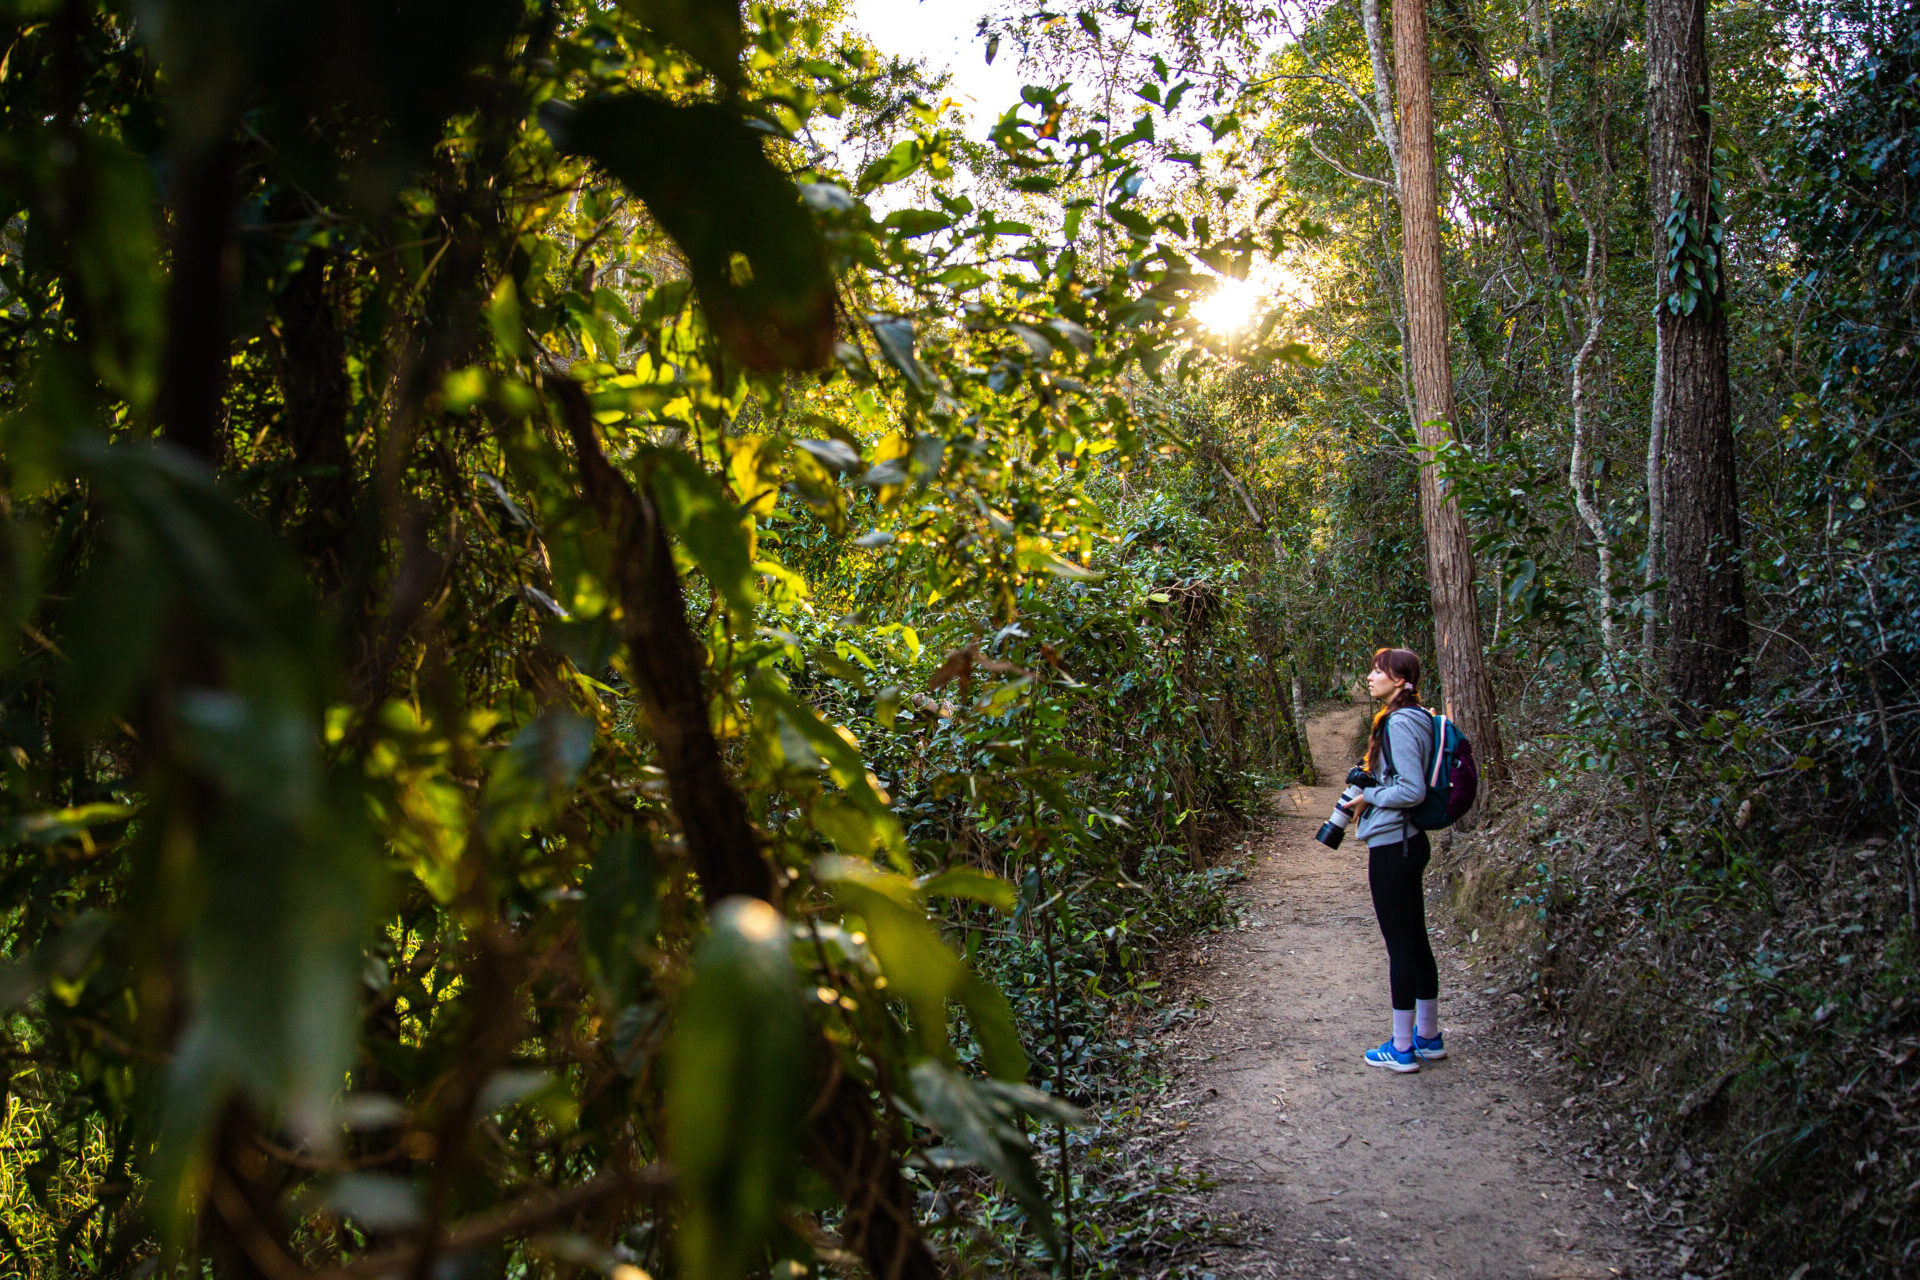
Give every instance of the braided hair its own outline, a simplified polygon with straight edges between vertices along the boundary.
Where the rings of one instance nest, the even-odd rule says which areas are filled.
[[[1416,691],[1421,672],[1421,663],[1418,655],[1409,649],[1388,647],[1377,650],[1373,656],[1371,670],[1377,670],[1405,682],[1387,701],[1373,719],[1369,737],[1367,764],[1370,769],[1376,768],[1380,761],[1382,740],[1385,734],[1388,720],[1393,713],[1403,708],[1423,706]]]

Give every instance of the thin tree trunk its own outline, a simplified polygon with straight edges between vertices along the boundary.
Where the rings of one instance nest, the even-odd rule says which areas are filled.
[[[1716,241],[1717,217],[1711,190],[1712,125],[1708,102],[1705,0],[1650,0],[1647,7],[1651,170],[1657,252],[1664,259],[1682,243],[1666,223],[1677,212],[1693,220],[1680,261],[1692,263],[1702,287],[1689,293],[1682,282],[1665,281],[1655,321],[1661,332],[1661,409],[1665,417],[1665,491],[1679,500],[1666,511],[1669,688],[1683,717],[1720,706],[1743,689],[1747,633],[1728,365],[1725,281]]]
[[[179,190],[174,211],[170,278],[166,298],[166,346],[155,412],[165,437],[209,466],[217,466],[223,453],[223,392],[229,371],[227,330],[233,285],[229,247],[232,240],[236,152],[232,144],[222,143],[176,160]]]
[[[1658,594],[1656,585],[1660,576],[1664,534],[1664,459],[1666,422],[1665,403],[1666,362],[1662,326],[1655,320],[1655,363],[1646,462],[1647,528],[1642,593],[1642,652],[1650,669],[1653,663],[1658,639]]]
[[[1401,151],[1401,194],[1405,291],[1408,333],[1407,360],[1414,388],[1416,434],[1422,446],[1435,447],[1451,437],[1454,406],[1435,169],[1427,21],[1423,0],[1394,0],[1394,56],[1398,87]],[[1451,494],[1442,490],[1435,467],[1423,464],[1418,480],[1425,528],[1437,659],[1447,708],[1473,740],[1483,772],[1491,781],[1504,778],[1507,771],[1492,688],[1484,665],[1471,549],[1466,525]]]
[[[1280,687],[1278,672],[1270,662],[1268,666],[1269,691],[1276,709],[1275,717],[1280,729],[1280,754],[1284,756],[1296,773],[1311,777],[1312,764],[1310,751],[1305,735],[1304,722],[1295,716],[1285,693]]]
[[[1389,154],[1395,193],[1400,191],[1401,147],[1392,94],[1392,81],[1383,35],[1379,0],[1361,0],[1363,24],[1368,47],[1380,132]]]
[[[1602,145],[1595,147],[1596,177],[1584,197],[1574,181],[1574,163],[1555,118],[1553,68],[1559,61],[1551,15],[1538,0],[1529,7],[1545,122],[1552,145],[1552,169],[1566,189],[1586,236],[1586,249],[1580,294],[1585,319],[1584,334],[1570,364],[1570,395],[1573,423],[1568,479],[1577,513],[1595,542],[1597,557],[1597,608],[1603,655],[1612,656],[1616,650],[1612,578],[1613,547],[1594,496],[1589,464],[1591,441],[1591,395],[1586,373],[1597,351],[1605,322],[1605,302],[1602,290],[1608,257],[1606,210],[1613,176]],[[1604,143],[1605,114],[1596,125],[1597,140]],[[1567,321],[1572,333],[1570,300]]]
[[[1223,452],[1212,450],[1214,460],[1230,488],[1235,494],[1257,529],[1267,535],[1274,557],[1276,568],[1285,570],[1285,545],[1278,532],[1272,529],[1255,503],[1250,492],[1233,471]]]
[[[1611,656],[1616,650],[1612,586],[1612,545],[1594,499],[1588,465],[1589,431],[1589,397],[1585,383],[1586,370],[1602,332],[1604,313],[1597,297],[1591,295],[1591,270],[1589,276],[1589,318],[1585,340],[1574,358],[1571,377],[1572,388],[1573,436],[1569,472],[1569,480],[1577,512],[1596,543],[1598,564],[1596,589],[1603,654]]]
[[[1392,97],[1392,78],[1381,21],[1379,0],[1361,0],[1363,24],[1367,41],[1381,138],[1389,153],[1393,195],[1397,201],[1401,195],[1401,142]],[[1385,264],[1390,258],[1386,229],[1387,221],[1383,215],[1379,230],[1382,248],[1381,288],[1400,339],[1402,356],[1398,366],[1398,378],[1404,406],[1410,422],[1419,423],[1407,365],[1408,331],[1404,318],[1393,304],[1394,296],[1401,291],[1393,286]]]

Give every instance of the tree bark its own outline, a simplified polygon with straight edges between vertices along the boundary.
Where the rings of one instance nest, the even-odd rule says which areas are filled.
[[[155,412],[164,437],[211,467],[219,464],[222,453],[223,392],[229,368],[229,305],[233,282],[229,250],[232,240],[236,155],[232,143],[222,143],[201,154],[176,157],[179,170],[173,217],[170,276],[166,298],[164,363]]]
[[[1605,313],[1592,288],[1590,270],[1588,297],[1589,318],[1586,338],[1573,360],[1571,378],[1573,433],[1569,467],[1569,483],[1577,512],[1594,540],[1598,559],[1596,597],[1603,656],[1611,657],[1617,649],[1612,588],[1612,545],[1593,492],[1589,456],[1589,402],[1591,397],[1586,384],[1586,373],[1602,331]]]
[[[1381,21],[1380,0],[1361,0],[1363,26],[1367,43],[1381,137],[1389,154],[1396,195],[1400,188],[1400,142],[1392,98],[1390,70],[1386,54]]]
[[[1437,446],[1452,436],[1455,409],[1449,352],[1435,167],[1427,19],[1423,0],[1394,0],[1392,18],[1400,123],[1402,229],[1407,328],[1406,361],[1414,388],[1416,437],[1423,446]],[[1425,528],[1436,653],[1445,706],[1472,740],[1483,773],[1490,781],[1504,779],[1507,771],[1492,689],[1483,660],[1471,548],[1465,523],[1451,494],[1443,489],[1434,466],[1422,465],[1418,481]]]
[[[284,408],[284,430],[307,506],[297,522],[296,542],[323,591],[330,596],[347,575],[357,500],[348,427],[351,403],[345,341],[337,317],[326,257],[316,250],[274,303],[278,318],[276,359]]]
[[[1660,404],[1654,413],[1665,424],[1664,547],[1668,578],[1668,685],[1683,718],[1720,705],[1743,691],[1747,633],[1728,365],[1725,281],[1715,235],[1718,220],[1711,189],[1712,123],[1708,107],[1705,0],[1650,0],[1647,7],[1651,181],[1657,252],[1671,267],[1676,247],[1682,264],[1691,261],[1702,288],[1690,292],[1681,281],[1663,274],[1657,312]],[[1683,247],[1668,222],[1677,211],[1695,220]]]
[[[1665,417],[1665,357],[1660,325],[1655,321],[1655,375],[1649,415],[1649,430],[1645,471],[1646,479],[1647,529],[1642,591],[1642,660],[1652,669],[1658,634],[1658,586],[1663,556],[1662,550],[1665,534],[1664,495]]]

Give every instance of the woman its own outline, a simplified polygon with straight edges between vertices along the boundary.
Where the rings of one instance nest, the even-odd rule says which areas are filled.
[[[1393,1033],[1382,1045],[1365,1053],[1366,1063],[1398,1072],[1417,1072],[1422,1060],[1437,1060],[1447,1056],[1437,1018],[1438,972],[1426,927],[1422,878],[1431,856],[1428,837],[1404,816],[1425,798],[1434,749],[1433,719],[1420,703],[1417,688],[1422,668],[1418,656],[1408,649],[1384,648],[1376,651],[1367,681],[1370,694],[1385,704],[1373,719],[1366,764],[1381,782],[1362,791],[1367,805],[1359,820],[1358,833],[1369,849],[1369,882],[1377,919],[1388,950]]]

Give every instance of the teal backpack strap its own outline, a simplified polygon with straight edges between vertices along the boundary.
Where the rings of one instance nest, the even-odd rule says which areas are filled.
[[[1435,723],[1437,732],[1437,718],[1424,707],[1416,706],[1397,708],[1389,718],[1388,724],[1384,727],[1381,737],[1383,761],[1389,774],[1397,774],[1397,768],[1392,757],[1391,738],[1391,717],[1410,711],[1419,712]],[[1440,748],[1436,744],[1436,758]]]

